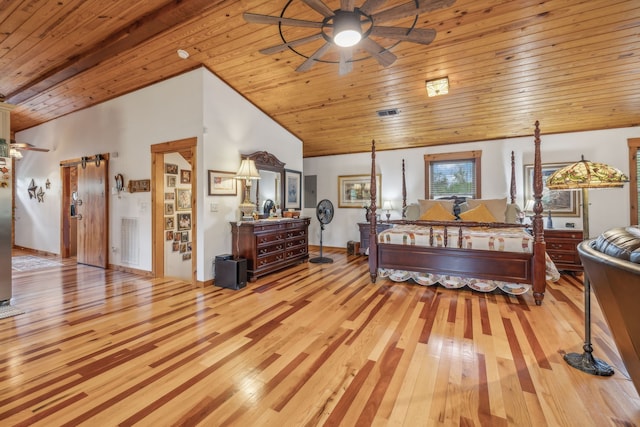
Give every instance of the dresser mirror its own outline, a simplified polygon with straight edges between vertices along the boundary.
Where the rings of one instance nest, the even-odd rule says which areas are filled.
[[[277,209],[282,207],[282,196],[284,189],[284,183],[285,163],[281,162],[277,157],[270,153],[265,151],[260,151],[242,157],[254,160],[261,179],[253,181],[250,191],[250,197],[251,201],[256,203],[256,210],[259,212],[268,216],[269,212],[265,212],[265,201],[267,205],[267,209],[273,204]]]

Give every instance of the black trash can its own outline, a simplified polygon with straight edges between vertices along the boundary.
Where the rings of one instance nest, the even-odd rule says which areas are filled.
[[[237,259],[233,259],[232,254],[223,254],[215,257],[215,272],[214,285],[220,287],[237,290],[246,287],[247,281],[247,260],[243,258]]]

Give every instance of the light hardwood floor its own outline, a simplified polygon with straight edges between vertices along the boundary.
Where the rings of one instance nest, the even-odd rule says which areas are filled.
[[[606,378],[587,375],[566,365],[561,356],[566,352],[581,352],[584,331],[582,281],[568,275],[549,285],[542,307],[535,306],[532,296],[514,297],[499,293],[482,294],[468,290],[453,290],[380,280],[370,284],[365,258],[325,248],[324,255],[334,258],[334,264],[303,264],[265,277],[239,291],[210,287],[200,290],[178,280],[145,278],[127,273],[82,266],[64,260],[64,266],[28,272],[14,272],[14,304],[27,313],[0,320],[0,425],[91,426],[133,425],[274,426],[631,426],[640,425],[640,399],[626,373],[596,302],[593,297],[593,339],[596,355],[614,365],[615,376]]]

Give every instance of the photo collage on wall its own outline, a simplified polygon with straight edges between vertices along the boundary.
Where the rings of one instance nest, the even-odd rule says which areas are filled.
[[[191,195],[190,182],[191,184],[191,170],[179,169],[178,165],[174,164],[165,163],[164,167],[165,175],[164,209],[165,239],[167,242],[171,242],[172,251],[180,255],[183,261],[191,260],[192,244],[191,238],[192,228]],[[189,184],[189,187],[179,187],[178,184]]]

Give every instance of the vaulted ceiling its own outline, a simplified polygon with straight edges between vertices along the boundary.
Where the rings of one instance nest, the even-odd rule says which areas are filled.
[[[640,2],[636,0],[455,0],[353,0],[267,0],[151,0],[141,1],[119,0],[0,1],[0,91],[9,103],[18,105],[11,117],[12,132],[19,131],[132,91],[203,65],[304,142],[304,157],[368,151],[373,138],[379,150],[446,144],[531,135],[534,121],[540,120],[543,134],[635,126],[640,125]],[[392,64],[383,67],[369,51],[355,48],[349,73],[341,74],[337,49],[334,45],[305,72],[295,71],[326,42],[322,38],[277,52],[263,55],[260,50],[320,33],[318,28],[250,23],[243,18],[243,12],[276,16],[294,19],[322,22],[323,2],[330,10],[363,6],[385,26],[436,30],[435,40],[427,45],[392,39],[382,30],[368,37],[397,58]],[[428,99],[424,81],[446,76],[450,79],[449,94]],[[398,114],[380,117],[376,111],[397,109]],[[427,9],[430,4],[435,10],[415,14],[416,4]],[[189,52],[189,59],[181,59],[176,53],[179,48]],[[413,12],[397,13],[406,4]]]

